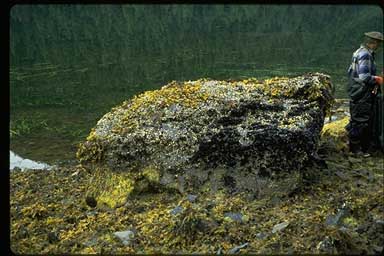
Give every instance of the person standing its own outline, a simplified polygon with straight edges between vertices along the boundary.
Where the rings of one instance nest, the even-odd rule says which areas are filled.
[[[346,128],[348,135],[350,152],[367,157],[372,146],[374,138],[373,130],[378,126],[372,122],[378,119],[374,117],[374,106],[376,96],[381,92],[383,83],[383,76],[376,76],[375,52],[381,45],[383,41],[383,34],[379,32],[368,32],[363,34],[365,35],[365,42],[352,54],[352,62],[348,70],[348,75],[349,81],[348,92],[350,99],[350,121]]]

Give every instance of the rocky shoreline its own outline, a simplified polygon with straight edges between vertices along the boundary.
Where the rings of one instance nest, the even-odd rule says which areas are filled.
[[[384,200],[383,155],[378,154],[366,159],[358,158],[341,151],[331,150],[334,144],[325,144],[330,141],[324,141],[322,157],[325,161],[325,166],[316,166],[308,170],[299,184],[288,193],[274,194],[259,200],[251,200],[244,194],[240,193],[229,197],[222,193],[205,193],[193,194],[164,191],[148,191],[138,194],[132,194],[125,203],[112,208],[87,199],[87,184],[92,176],[88,171],[80,166],[62,167],[50,172],[44,170],[14,171],[10,173],[11,239],[11,250],[16,253],[100,253],[107,254],[130,253],[257,253],[265,254],[286,253],[304,253],[375,254],[383,251],[384,237]]]
[[[250,200],[242,193],[229,198],[223,194],[199,194],[195,195],[165,192],[159,193],[149,192],[130,197],[126,204],[112,208],[86,203],[86,189],[84,185],[89,178],[89,174],[79,166],[58,169],[50,172],[43,170],[32,170],[28,172],[15,171],[11,173],[11,248],[13,253],[103,253],[107,254],[132,253],[229,253],[234,251],[244,253],[353,253],[366,254],[378,253],[383,250],[384,221],[383,164],[382,156],[376,156],[367,160],[341,154],[326,157],[327,169],[313,169],[297,188],[285,196],[274,195],[262,200]]]
[[[336,100],[320,134],[318,158],[312,166],[302,170],[293,183],[286,179],[276,185],[277,189],[261,198],[256,198],[242,191],[205,190],[191,191],[176,189],[162,189],[156,186],[159,177],[149,167],[136,177],[134,187],[131,182],[132,176],[121,172],[118,177],[108,172],[87,168],[82,165],[59,166],[48,172],[40,169],[25,171],[16,168],[10,174],[11,250],[18,254],[87,254],[92,253],[109,254],[132,253],[232,254],[239,253],[272,254],[298,253],[319,254],[378,254],[383,252],[384,239],[384,162],[382,153],[373,154],[370,158],[358,158],[348,153],[344,126],[348,119],[348,101]],[[89,192],[92,187],[102,187],[103,193],[96,198]]]

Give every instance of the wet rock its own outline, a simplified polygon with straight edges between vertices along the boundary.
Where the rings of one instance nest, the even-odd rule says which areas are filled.
[[[263,232],[258,233],[256,234],[256,238],[261,239],[259,240],[263,240],[268,237],[268,234]]]
[[[335,215],[331,215],[327,216],[325,223],[326,225],[331,226],[336,226],[341,224],[343,219],[349,215],[350,214],[350,210],[344,203],[343,206],[338,211]]]
[[[18,239],[23,239],[28,237],[29,235],[28,229],[22,226],[22,227],[19,228],[16,233],[15,237]]]
[[[365,232],[369,229],[369,225],[366,223],[359,225],[358,227],[354,229],[354,231],[360,234]]]
[[[374,179],[374,175],[369,170],[363,169],[356,169],[358,170],[353,170],[352,173],[354,177],[362,177],[366,179],[370,182],[372,182]]]
[[[331,238],[327,236],[325,239],[318,243],[318,245],[316,247],[317,250],[323,253],[333,253],[335,251],[334,247],[334,243],[332,239]]]
[[[283,230],[287,227],[289,226],[289,222],[284,222],[280,223],[274,226],[272,232],[273,233],[275,233]]]
[[[216,221],[212,220],[207,220],[201,219],[197,221],[196,229],[201,231],[202,232],[209,232],[213,230],[219,226],[219,225]]]
[[[339,230],[339,231],[343,233],[347,233],[351,232],[348,228],[343,226],[344,227],[340,227]]]
[[[96,245],[98,241],[97,238],[93,237],[93,238],[88,240],[83,243],[83,245],[87,247],[91,247]]]
[[[173,215],[177,215],[177,214],[182,212],[184,210],[182,206],[177,206],[169,212],[171,213],[169,214]]]
[[[189,194],[187,196],[187,200],[192,203],[194,203],[196,200],[198,196],[197,195]]]
[[[280,175],[290,176],[292,172],[302,169],[311,164],[311,157],[316,150],[320,132],[323,126],[325,113],[329,109],[332,98],[330,92],[331,86],[329,76],[316,73],[293,78],[278,78],[268,79],[262,82],[255,79],[244,81],[219,81],[202,79],[197,81],[173,82],[156,91],[148,91],[114,108],[100,119],[84,143],[80,145],[77,156],[83,166],[92,170],[95,166],[116,172],[130,172],[137,173],[152,165],[159,173],[158,183],[166,187],[173,187],[182,192],[196,191],[204,187],[214,190],[222,189],[230,193],[243,192],[259,196],[263,196],[266,189],[271,188],[269,177]]]
[[[245,243],[241,245],[237,246],[233,248],[228,251],[228,254],[232,254],[239,253],[241,249],[245,248],[247,247],[249,243],[247,243],[249,242]]]
[[[240,213],[230,212],[226,212],[228,213],[224,213],[224,217],[236,222],[243,222],[243,218],[244,216]]]
[[[119,238],[121,242],[125,245],[131,244],[130,243],[132,239],[133,239],[135,235],[133,231],[129,230],[125,231],[115,232],[113,234],[118,238]]]
[[[90,211],[86,212],[86,215],[89,216],[94,216],[98,215],[99,212],[96,210],[92,210],[94,211]]]
[[[327,216],[325,223],[325,224],[329,226],[331,225],[335,225],[339,224],[340,220],[338,219],[340,219],[339,215],[331,215]]]
[[[326,122],[333,122],[337,120],[338,118],[338,117],[333,115],[328,119],[326,119]]]

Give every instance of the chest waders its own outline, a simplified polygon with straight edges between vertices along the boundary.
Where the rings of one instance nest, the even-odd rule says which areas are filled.
[[[373,146],[377,149],[381,150],[384,154],[384,97],[382,88],[381,87],[381,92],[380,90],[375,98],[373,108],[373,121],[372,123],[374,124],[372,128],[373,129],[372,134],[373,132]]]
[[[358,70],[358,54],[361,48],[353,54],[352,63],[349,69],[349,82],[348,91],[350,98],[350,123],[346,127],[348,134],[350,150],[355,153],[360,150],[367,151],[371,146],[373,138],[373,134],[372,130],[375,125],[373,121],[375,120],[374,115],[375,95],[372,93],[369,85],[353,75]],[[370,62],[369,70],[371,71],[371,64]]]

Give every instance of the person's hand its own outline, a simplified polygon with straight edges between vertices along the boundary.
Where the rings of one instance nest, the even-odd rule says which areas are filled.
[[[375,76],[374,78],[377,84],[382,85],[383,85],[383,77],[381,76]]]

